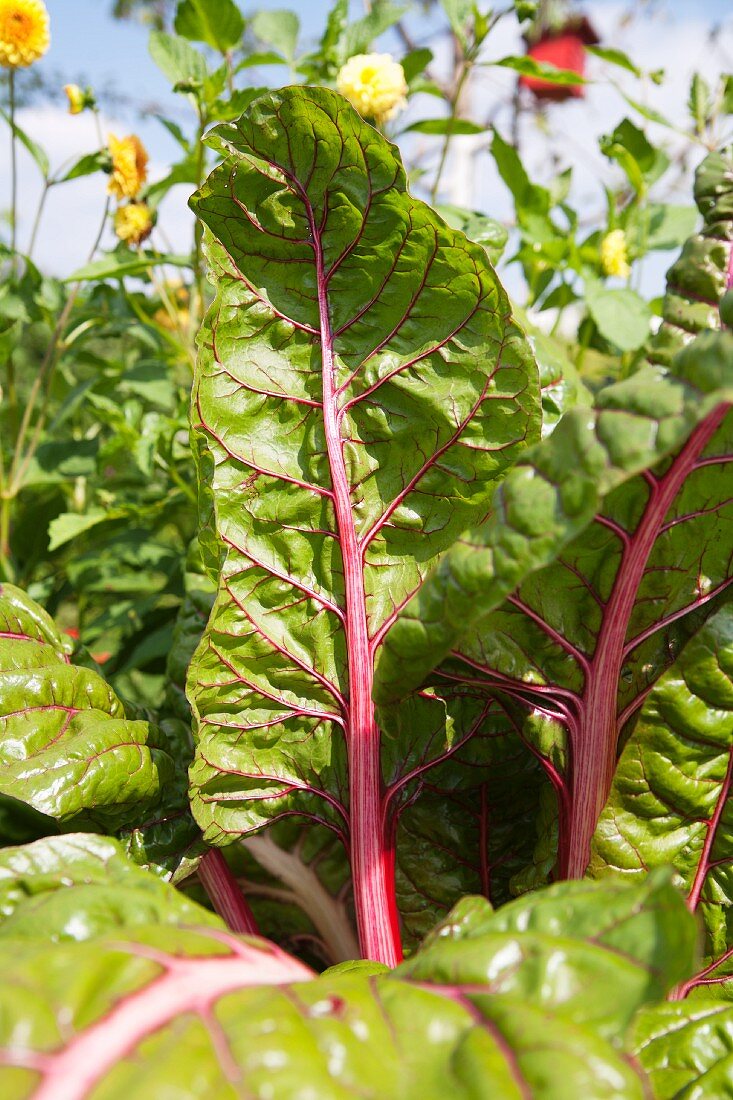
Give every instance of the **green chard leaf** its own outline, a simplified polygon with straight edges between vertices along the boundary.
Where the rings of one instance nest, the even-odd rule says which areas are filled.
[[[69,834],[64,836],[44,838],[28,845],[0,849],[0,939],[48,939],[53,943],[88,940],[117,929],[152,924],[222,925],[219,918],[129,860],[118,842],[110,838],[86,834]]]
[[[0,1088],[6,1097],[81,1100],[102,1094],[133,1096],[148,1100],[169,1094],[234,1100],[244,1092],[254,1100],[302,1095],[337,1100],[356,1095],[372,1100],[417,1096],[462,1100],[589,1097],[599,1100],[639,1100],[648,1095],[642,1074],[621,1049],[631,1014],[652,1001],[691,965],[694,924],[667,875],[655,875],[644,884],[563,884],[493,914],[484,899],[465,898],[408,963],[391,972],[373,964],[347,963],[318,976],[265,940],[236,937],[212,928],[139,927],[117,930],[82,943],[0,939],[0,960],[5,978],[0,999]]]
[[[694,196],[704,222],[701,230],[687,241],[679,258],[669,271],[663,310],[663,322],[658,333],[650,343],[647,355],[651,362],[668,366],[676,353],[702,331],[721,327],[720,304],[725,292],[733,286],[733,146],[707,156],[696,171]]]
[[[728,1001],[696,998],[689,1001],[646,1006],[640,1010],[629,1037],[629,1048],[648,1076],[655,1100],[716,1100],[729,1094],[733,1069],[732,1041],[733,1037],[733,1005]]]
[[[211,138],[226,158],[192,202],[209,231],[208,249],[218,294],[202,331],[191,416],[201,479],[205,561],[220,583],[211,619],[190,670],[188,692],[196,720],[197,755],[192,771],[192,806],[209,842],[221,844],[293,813],[312,817],[351,841],[357,915],[363,928],[366,895],[393,893],[387,850],[396,822],[397,792],[446,750],[446,720],[427,713],[427,730],[403,730],[399,749],[381,758],[371,699],[372,662],[390,622],[439,554],[486,513],[494,483],[540,430],[537,369],[485,253],[409,194],[396,150],[340,97],[326,90],[291,88],[256,101],[236,125],[219,127]],[[381,866],[382,885],[366,891],[361,861],[367,849]],[[483,711],[469,700],[456,703],[470,727]]]
[[[544,442],[528,453],[496,490],[491,518],[449,551],[389,631],[376,669],[375,698],[384,706],[426,683],[434,694],[478,689],[525,704],[527,717],[521,735],[542,760],[558,797],[560,874],[572,877],[582,874],[588,864],[590,839],[612,783],[620,735],[687,636],[700,626],[733,578],[732,484],[733,416],[726,415],[733,398],[733,336],[709,333],[678,355],[673,375],[648,366],[629,379],[602,390],[594,409],[571,408]]]
[[[70,663],[71,639],[60,633],[48,615],[24,593],[8,584],[0,587],[0,744],[2,813],[8,840],[20,840],[78,829],[115,833],[130,857],[159,876],[176,882],[190,874],[205,851],[200,832],[190,813],[187,795],[187,768],[193,750],[189,729],[180,721],[165,718],[156,726],[121,702],[88,660],[88,666]]]
[[[488,520],[450,549],[389,629],[376,666],[374,696],[382,713],[417,690],[444,700],[450,714],[457,693],[482,692],[509,716],[518,704],[525,711],[514,732],[542,765],[556,796],[555,824],[547,816],[542,792],[533,866],[510,880],[510,889],[524,890],[552,869],[553,832],[557,832],[557,875],[573,877],[583,874],[589,862],[591,837],[611,788],[620,745],[654,683],[718,605],[733,578],[732,488],[733,418],[728,412],[733,398],[733,339],[728,332],[708,331],[683,348],[667,368],[648,364],[626,380],[601,390],[593,408],[569,408],[544,442],[528,453],[496,490]],[[721,234],[731,232],[730,187],[709,157],[698,172],[698,184],[708,170],[706,221]],[[485,716],[482,735],[509,736],[497,710]],[[507,174],[512,166],[511,152],[499,145]],[[513,188],[530,186],[512,169]]]
[[[177,8],[174,25],[177,34],[187,39],[202,42],[223,53],[239,44],[244,32],[245,21],[234,0],[181,0]]]
[[[674,665],[651,692],[621,756],[609,798],[593,841],[591,873],[599,877],[610,875],[638,876],[657,866],[673,864],[683,882],[690,910],[699,913],[706,933],[702,973],[687,983],[684,993],[698,990],[707,995],[716,992],[733,1000],[733,796],[733,607],[722,608],[688,644]]]
[[[98,828],[111,832],[155,805],[176,770],[172,757],[157,745],[156,735],[147,722],[128,719],[122,702],[96,672],[70,663],[71,640],[63,637],[43,610],[13,585],[0,585],[0,791],[55,819],[64,828]]]

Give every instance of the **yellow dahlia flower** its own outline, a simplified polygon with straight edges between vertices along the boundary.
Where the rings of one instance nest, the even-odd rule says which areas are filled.
[[[118,208],[114,217],[114,227],[117,238],[131,245],[139,245],[150,236],[154,224],[152,212],[146,203],[140,202],[131,202]]]
[[[49,17],[45,4],[40,0],[0,0],[0,66],[11,68],[28,67],[44,55],[50,47]]]
[[[616,276],[627,279],[631,270],[628,262],[626,236],[622,229],[615,229],[608,233],[602,240],[600,250],[602,267],[605,274],[611,276]]]
[[[337,90],[348,99],[363,116],[381,124],[391,118],[406,104],[407,87],[403,67],[389,54],[356,54],[346,62],[337,75]]]
[[[63,87],[69,102],[69,114],[76,115],[83,111],[86,105],[86,98],[84,93],[78,85],[74,84],[68,84]]]
[[[108,188],[109,193],[119,199],[136,197],[147,179],[148,154],[140,140],[135,134],[119,139],[111,134],[108,138],[108,146],[112,161],[112,170]]]

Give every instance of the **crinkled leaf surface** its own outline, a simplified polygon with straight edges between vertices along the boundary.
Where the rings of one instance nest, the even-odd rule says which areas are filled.
[[[733,1078],[733,1006],[727,1001],[696,998],[690,1001],[649,1006],[640,1010],[629,1038],[629,1047],[649,1077],[656,1100],[720,1100],[731,1095],[731,1082]]]
[[[703,219],[702,229],[687,241],[678,260],[669,271],[663,309],[663,323],[650,345],[648,356],[653,363],[669,365],[675,353],[703,330],[720,328],[720,300],[733,283],[733,146],[708,154],[697,170],[695,178],[695,199]]]
[[[684,883],[690,909],[701,915],[706,935],[704,965],[699,992],[707,994],[713,991],[731,996],[733,901],[733,802],[730,795],[733,778],[733,608],[726,606],[709,620],[650,694],[620,759],[609,799],[600,820],[593,843],[591,873],[597,876],[612,874],[638,876],[655,867],[672,863]],[[696,988],[694,980],[685,991]]]
[[[188,769],[193,753],[189,716],[185,723],[179,719],[163,719],[155,729],[156,745],[172,759],[174,766],[173,774],[164,785],[159,800],[150,808],[136,815],[118,829],[118,836],[128,854],[137,864],[174,883],[181,881],[190,875],[207,849],[191,813],[188,798]],[[179,696],[177,702],[182,710]]]
[[[70,834],[65,836],[44,838],[33,843],[0,851],[0,938],[45,939],[53,943],[88,940],[116,929],[151,924],[221,925],[219,918],[129,860],[118,842],[110,838],[86,834]]]
[[[340,97],[323,89],[290,88],[258,99],[236,125],[218,128],[214,140],[226,156],[194,200],[194,208],[211,232],[209,252],[218,293],[203,330],[193,401],[193,420],[207,515],[213,515],[217,545],[207,539],[208,560],[221,568],[218,594],[207,630],[190,670],[188,691],[197,721],[197,756],[192,772],[192,805],[207,839],[216,843],[291,813],[310,814],[351,839],[353,853],[367,851],[359,830],[381,828],[379,740],[371,700],[372,663],[386,629],[439,553],[487,511],[493,484],[539,430],[538,386],[534,362],[484,253],[407,192],[404,171],[394,148]],[[403,773],[444,751],[445,742],[415,730]]]
[[[146,721],[129,721],[118,697],[95,671],[69,663],[70,640],[64,639],[46,613],[16,587],[7,584],[0,587],[0,793],[7,794],[56,819],[64,828],[81,826],[113,831],[157,803],[162,790],[174,774],[174,760],[157,745],[154,732]]]
[[[356,1095],[382,1100],[407,1096],[563,1100],[575,1096],[606,1100],[639,1100],[646,1095],[639,1073],[604,1035],[611,1032],[620,1047],[628,1012],[668,985],[690,960],[691,918],[668,880],[657,876],[645,884],[561,886],[502,916],[490,913],[483,899],[467,899],[410,963],[392,972],[348,965],[319,978],[267,942],[214,931],[142,928],[83,943],[55,946],[0,939],[4,983],[0,998],[0,1084],[4,1097],[77,1100],[93,1096],[133,1096],[153,1100],[167,1094],[198,1098],[317,1096],[337,1100]],[[576,1021],[593,995],[600,1002],[585,1025]],[[604,997],[596,996],[602,978]]]
[[[548,785],[541,767],[516,734],[521,725],[521,708],[493,704],[475,733],[455,700],[447,700],[447,709],[433,702],[435,738],[450,739],[443,762],[426,769],[418,765],[411,777],[401,767],[398,754],[402,750],[407,760],[412,757],[408,735],[395,739],[395,780],[391,788],[399,816],[397,840],[396,887],[404,939],[411,945],[420,940],[463,894],[482,894],[497,906],[516,896],[515,879],[533,863],[536,842],[537,808]],[[421,730],[430,728],[425,720],[414,719],[414,706],[402,708],[406,735],[414,722]],[[426,708],[429,700],[419,699],[419,703]]]
[[[421,685],[442,658],[447,658],[431,682],[485,687],[524,701],[532,711],[525,737],[543,757],[559,798],[562,870],[576,876],[587,864],[590,839],[613,778],[619,733],[678,649],[680,640],[700,623],[732,580],[733,418],[725,414],[733,395],[733,336],[710,333],[680,353],[669,376],[651,367],[601,392],[594,410],[570,409],[548,439],[528,453],[497,490],[490,520],[450,550],[389,632],[377,668],[376,699],[384,704]]]
[[[593,882],[563,883],[531,893],[493,912],[484,898],[465,898],[430,936],[423,947],[399,971],[412,979],[461,985],[487,982],[494,993],[512,993],[541,1008],[552,1006],[556,1014],[579,1023],[585,1023],[611,1040],[622,1035],[641,1002],[663,997],[676,980],[688,976],[697,934],[679,893],[671,884],[669,873],[656,872],[634,892],[620,882],[615,892],[607,886],[600,894]]]

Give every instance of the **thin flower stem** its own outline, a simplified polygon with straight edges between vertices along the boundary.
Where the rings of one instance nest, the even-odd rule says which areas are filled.
[[[12,564],[10,550],[10,526],[11,500],[4,492],[0,498],[0,568],[3,579],[10,581],[14,580],[14,570]]]
[[[17,142],[15,124],[16,106],[15,83],[15,69],[9,68],[9,109],[11,148],[11,236],[10,241],[11,255],[10,264],[12,277],[16,276],[17,268]],[[6,369],[6,382],[10,429],[12,433],[17,427],[18,407],[14,360],[12,352],[7,356]]]
[[[42,217],[49,192],[53,184],[53,180],[44,179],[44,187],[39,202],[30,237],[27,254],[29,259],[32,257],[35,247]]]
[[[17,143],[15,127],[16,104],[15,85],[15,70],[11,67],[9,71],[9,114],[11,127],[11,251],[13,255],[12,261],[15,265],[15,255],[17,243]]]
[[[435,204],[438,198],[441,181],[447,160],[453,135],[453,124],[456,120],[458,107],[463,90],[471,71],[472,65],[464,56],[461,61],[461,70],[450,99],[450,115],[448,121],[447,131],[444,137],[440,158],[431,193],[431,204]]]

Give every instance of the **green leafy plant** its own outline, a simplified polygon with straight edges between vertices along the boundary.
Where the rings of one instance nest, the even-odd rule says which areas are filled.
[[[537,17],[533,3],[498,12],[455,0],[441,4],[454,63],[448,79],[413,33],[405,7],[378,0],[357,20],[336,0],[318,45],[305,47],[298,17],[288,11],[242,14],[233,0],[117,5],[152,16],[151,55],[189,111],[190,125],[160,118],[181,152],[165,178],[149,184],[136,161],[135,196],[154,234],[158,203],[178,183],[194,189],[192,247],[182,256],[135,239],[100,249],[66,281],[46,278],[18,248],[15,198],[0,306],[0,352],[5,358],[0,428],[0,950],[6,982],[0,997],[0,1083],[3,1095],[56,1100],[97,1096],[367,1096],[716,1099],[728,1089],[733,946],[731,864],[733,661],[731,484],[733,159],[720,140],[731,89],[692,80],[688,141],[712,149],[695,174],[696,209],[659,197],[672,159],[633,119],[653,114],[622,91],[631,112],[600,144],[622,183],[606,191],[605,214],[582,218],[572,205],[570,173],[535,183],[514,144],[465,109],[465,91],[483,65],[577,86],[577,74],[491,52],[499,19]],[[417,195],[443,196],[456,141],[483,133],[516,209],[514,226],[448,201],[433,209]],[[12,71],[9,125],[51,189],[87,174],[120,171],[100,132],[100,148],[57,172],[18,124]],[[661,300],[647,300],[637,279],[637,260],[686,241]],[[401,66],[377,53],[344,71],[388,29],[406,45]],[[511,303],[493,264],[517,263],[527,284],[522,303]],[[642,70],[618,50],[595,48],[597,61],[642,78]],[[440,117],[401,116],[418,91],[432,95]],[[273,65],[294,84],[276,92],[259,87]],[[69,103],[96,111],[91,89]]]

